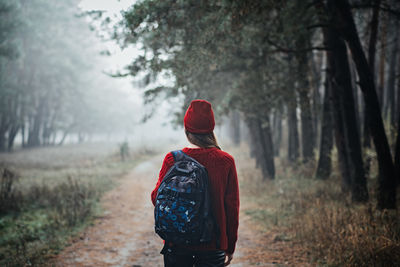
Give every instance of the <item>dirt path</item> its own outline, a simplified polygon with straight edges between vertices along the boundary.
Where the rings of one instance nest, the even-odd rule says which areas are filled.
[[[140,164],[121,181],[121,185],[104,196],[102,203],[105,211],[103,216],[95,220],[94,226],[90,227],[76,239],[55,259],[55,266],[111,266],[150,267],[163,266],[162,257],[159,253],[162,247],[161,239],[153,231],[153,207],[150,200],[150,193],[155,184],[155,180],[163,157],[157,156]],[[236,251],[231,266],[235,267],[244,266],[306,266],[300,254],[287,242],[278,239],[276,233],[261,233],[248,217],[242,213],[240,218],[239,237]]]

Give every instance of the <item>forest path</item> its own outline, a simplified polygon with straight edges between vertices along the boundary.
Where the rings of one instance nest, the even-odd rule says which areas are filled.
[[[72,240],[72,244],[64,249],[54,260],[56,266],[111,266],[150,267],[163,266],[162,255],[158,253],[162,247],[162,241],[154,232],[153,206],[150,200],[150,193],[155,185],[158,172],[162,162],[162,156],[154,156],[135,167],[130,173],[120,180],[121,184],[116,188],[105,194],[101,202],[104,212],[103,216],[97,218],[92,226],[88,228],[78,237]],[[248,216],[241,211],[239,231],[239,238],[236,251],[231,266],[235,267],[258,266],[307,266],[296,254],[291,247],[290,243],[277,239],[277,232],[262,233]]]

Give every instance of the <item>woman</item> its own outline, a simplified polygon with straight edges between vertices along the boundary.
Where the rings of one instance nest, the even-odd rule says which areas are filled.
[[[218,145],[213,131],[215,124],[213,111],[210,103],[204,100],[193,100],[185,113],[184,122],[185,132],[190,145],[181,150],[186,154],[195,159],[207,169],[209,178],[209,188],[213,213],[215,219],[219,228],[219,236],[214,235],[213,240],[209,243],[196,246],[177,247],[167,243],[167,249],[163,249],[162,254],[164,254],[164,264],[166,267],[207,266],[225,266],[229,265],[232,259],[237,239],[238,225],[239,201],[238,181],[237,176],[236,169],[233,157],[227,153],[222,151]],[[155,188],[151,194],[152,201],[154,206],[158,188],[163,178],[167,172],[174,164],[174,159],[172,154],[168,153],[165,157],[160,171],[158,181]]]

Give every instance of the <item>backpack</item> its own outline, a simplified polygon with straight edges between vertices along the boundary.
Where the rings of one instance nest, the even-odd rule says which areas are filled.
[[[209,242],[211,241],[213,232],[218,233],[215,221],[212,216],[210,196],[208,186],[208,173],[205,167],[182,151],[171,151],[174,158],[175,162],[164,177],[157,192],[154,214],[155,218],[155,232],[163,239],[176,245],[196,245]],[[217,237],[217,247],[219,242]]]

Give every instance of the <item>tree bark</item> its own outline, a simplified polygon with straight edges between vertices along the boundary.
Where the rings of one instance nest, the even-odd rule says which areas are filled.
[[[40,131],[42,126],[43,112],[43,108],[42,101],[40,101],[40,103],[38,107],[38,110],[35,116],[34,116],[32,128],[30,129],[28,139],[27,146],[29,147],[33,147],[40,146]]]
[[[7,148],[10,153],[13,149],[14,143],[16,136],[20,130],[22,126],[23,122],[22,112],[23,110],[22,97],[23,97],[21,93],[19,91],[16,96],[14,98],[12,102],[12,108],[11,123],[8,134],[8,146]]]
[[[335,141],[338,153],[338,160],[342,178],[341,183],[341,187],[343,192],[348,192],[351,188],[352,180],[350,170],[350,161],[349,156],[346,149],[346,142],[344,121],[344,117],[342,105],[337,91],[332,89],[331,93],[332,95],[332,103],[334,123],[334,133]],[[331,55],[328,55],[328,67],[334,64],[330,62],[333,60]],[[333,83],[331,79],[334,79],[330,78],[331,87]],[[329,72],[332,72],[331,67],[330,67]],[[328,76],[332,77],[331,74]]]
[[[372,79],[375,84],[375,69],[376,47],[377,40],[379,21],[379,7],[381,0],[375,0],[374,3],[375,5],[373,9],[372,16],[370,24],[370,33],[368,47],[368,61],[370,70],[372,75],[373,75]],[[364,106],[364,125],[363,134],[364,132],[363,139],[363,149],[365,157],[365,172],[367,177],[369,177],[371,161],[371,157],[370,157],[368,152],[371,148],[371,139],[369,125],[369,116],[366,108]]]
[[[354,64],[353,62],[349,62],[350,64],[350,74],[352,81],[352,85],[354,102],[356,114],[357,126],[358,132],[360,136],[360,140],[362,135],[360,113],[360,104],[358,96],[358,87],[356,79],[357,79],[357,75]]]
[[[379,73],[379,81],[377,85],[378,99],[382,109],[381,110],[382,112],[385,108],[384,96],[385,76],[385,72],[386,74],[385,67],[386,59],[387,39],[387,16],[383,16],[382,19],[381,33],[380,42],[380,52]],[[375,0],[379,2],[381,1],[379,0]]]
[[[368,200],[368,193],[362,158],[361,147],[356,120],[354,98],[352,86],[346,46],[344,42],[335,30],[331,28],[325,30],[326,42],[330,50],[328,53],[328,61],[330,64],[330,68],[332,75],[332,94],[336,103],[334,108],[341,110],[336,110],[337,117],[342,116],[344,142],[344,148],[348,161],[349,172],[351,180],[351,186],[352,200],[356,202],[364,202]],[[332,14],[331,18],[335,18],[334,14]],[[337,124],[341,123],[339,120]]]
[[[323,112],[322,117],[320,145],[319,158],[316,173],[316,178],[321,179],[326,179],[330,177],[332,167],[331,154],[332,149],[333,145],[333,127],[331,101],[331,97],[330,78],[326,72],[325,83],[325,92],[323,106]]]
[[[267,178],[274,179],[275,173],[273,163],[273,150],[269,151],[270,148],[267,143],[268,139],[265,135],[264,131],[262,127],[260,119],[256,118],[248,118],[247,121],[249,128],[251,137],[253,142],[255,146],[255,153],[257,165],[262,168],[261,169],[264,179]],[[273,166],[273,168],[270,167]],[[272,161],[272,166],[271,164]]]
[[[399,187],[400,183],[400,117],[399,115],[399,119],[397,127],[397,136],[395,152],[395,170],[397,178],[397,184]]]
[[[301,113],[301,128],[302,132],[301,136],[302,142],[302,151],[303,161],[306,162],[313,159],[314,155],[314,142],[315,144],[314,136],[312,111],[309,94],[309,86],[308,75],[309,71],[308,62],[308,57],[307,53],[300,53],[297,57],[298,63],[298,90],[300,103]],[[299,43],[300,43],[299,47],[303,47],[305,41],[300,40]]]
[[[20,124],[17,122],[15,122],[11,128],[8,135],[8,148],[7,146],[8,152],[11,152],[13,150],[14,142],[15,138],[17,134],[20,129]]]
[[[347,0],[328,0],[329,5],[328,9],[334,12],[333,16],[333,25],[337,28],[339,33],[346,41],[352,53],[351,54],[356,65],[358,74],[360,79],[360,87],[364,94],[364,99],[368,116],[368,123],[377,153],[379,167],[378,190],[378,208],[383,209],[396,209],[396,194],[395,185],[396,183],[394,170],[394,166],[388,142],[384,128],[377,94],[371,71],[361,45],[349,4]]]
[[[388,79],[387,84],[387,97],[385,98],[387,103],[383,114],[389,115],[390,119],[392,138],[394,139],[395,128],[396,124],[395,107],[395,92],[396,72],[398,63],[397,58],[399,46],[398,48],[398,39],[397,30],[399,26],[399,20],[396,20],[392,26],[392,30],[394,37],[393,42],[391,48],[389,63]]]
[[[9,103],[8,97],[3,95],[0,99],[1,108],[0,111],[0,151],[6,151],[6,142],[7,144],[6,134],[9,126],[9,116],[10,112]]]
[[[274,179],[275,175],[274,161],[273,156],[273,152],[271,132],[270,130],[271,128],[269,122],[264,123],[264,126],[260,119],[255,119],[254,124],[255,122],[255,127],[257,138],[258,140],[259,138],[260,147],[258,148],[261,152],[261,160],[263,163],[265,169],[265,173],[264,178]]]
[[[232,140],[234,145],[239,145],[240,143],[240,114],[237,110],[233,110],[230,117],[231,131]]]
[[[297,102],[294,98],[288,105],[288,137],[288,159],[291,163],[296,162],[299,156],[299,140],[297,115],[296,112]]]
[[[400,120],[400,66],[399,64],[397,75],[397,96],[396,98],[397,100],[395,104],[394,111],[395,109],[394,118],[395,122],[399,122]],[[400,38],[397,43],[397,49],[400,50]],[[400,62],[400,53],[398,53],[397,58],[397,62]],[[396,34],[396,35],[400,34],[400,30],[398,27]],[[400,23],[399,21],[398,23]]]
[[[270,180],[275,178],[274,152],[274,147],[272,139],[271,126],[269,118],[267,115],[266,119],[267,121],[263,123],[260,121],[261,132],[260,133],[264,140],[265,147],[265,151],[264,160],[266,161],[266,165]]]
[[[320,126],[322,119],[323,100],[319,89],[320,89],[321,71],[317,66],[321,66],[323,65],[322,61],[321,56],[313,55],[311,58],[311,64],[312,76],[313,78],[311,79],[312,83],[312,87],[313,97],[312,95],[313,103],[313,115],[314,137],[314,147],[315,147],[319,140],[320,136],[320,134],[318,130]]]
[[[274,150],[274,154],[275,156],[279,156],[280,149],[282,138],[282,114],[280,109],[276,109],[275,112],[273,120],[274,121],[273,126],[273,138]]]

